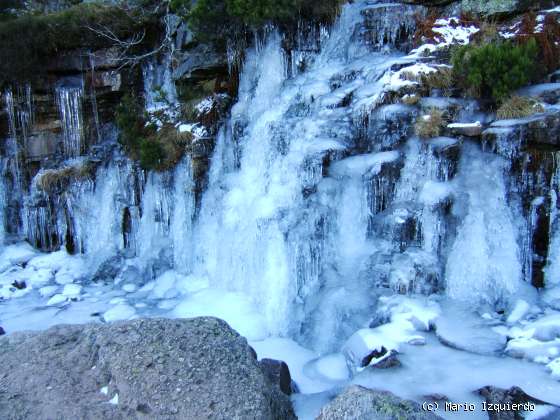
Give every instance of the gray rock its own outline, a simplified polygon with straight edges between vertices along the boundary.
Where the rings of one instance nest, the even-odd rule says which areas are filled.
[[[534,398],[525,393],[520,387],[513,387],[507,390],[491,386],[487,386],[478,390],[477,393],[484,397],[488,405],[493,404],[499,404],[506,408],[508,405],[517,404],[521,405],[529,403],[541,405],[546,404],[545,402]],[[513,410],[491,411],[489,409],[488,414],[490,420],[517,420],[524,419],[520,412],[522,410]]]
[[[496,16],[503,15],[520,14],[530,10],[536,10],[552,6],[555,2],[552,0],[462,0],[461,6],[463,11],[488,16]]]
[[[348,388],[322,409],[317,420],[361,420],[365,419],[372,420],[394,420],[398,419],[417,420],[425,420],[440,419],[440,417],[429,412],[423,411],[421,405],[415,402],[401,399],[388,392],[382,391],[371,390],[355,385]]]
[[[487,129],[482,134],[482,140],[495,149],[497,153],[504,155],[504,157],[510,158],[507,147],[500,147],[500,142],[509,144],[511,148],[522,150],[526,148],[534,148],[551,147],[557,150],[560,146],[560,111],[556,110],[552,110],[543,114],[537,114],[531,117],[513,120],[496,121]]]
[[[198,318],[187,320],[151,319],[116,323],[111,325],[91,324],[83,326],[58,326],[41,333],[18,333],[0,338],[0,418],[5,420],[18,419],[195,419],[295,419],[289,399],[272,384],[263,372],[246,341],[223,321],[213,318]]]
[[[199,44],[194,48],[185,53],[177,53],[177,60],[178,64],[174,71],[173,76],[176,80],[182,78],[189,79],[208,79],[208,74],[221,73],[227,68],[227,57],[219,51],[217,51],[211,46],[204,44]]]
[[[398,358],[398,354],[395,350],[391,350],[388,355],[387,355],[378,362],[371,364],[371,368],[380,369],[387,369],[396,367],[400,367],[402,365],[399,359]]]
[[[260,361],[261,368],[267,376],[271,381],[272,383],[277,384],[280,390],[286,395],[290,395],[294,392],[294,388],[289,369],[285,362],[271,359],[267,359],[265,358]]]

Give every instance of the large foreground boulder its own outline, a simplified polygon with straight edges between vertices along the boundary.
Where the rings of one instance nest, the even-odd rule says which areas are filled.
[[[264,419],[295,419],[288,397],[272,384],[260,367],[254,352],[243,338],[222,321],[214,318],[198,318],[187,320],[153,319],[122,322],[108,325],[96,324],[81,326],[58,326],[41,333],[20,333],[0,337],[0,418],[4,420],[19,419]]]
[[[401,399],[394,395],[388,392],[367,389],[360,386],[351,386],[323,408],[317,420],[360,420],[364,419],[379,420],[393,420],[397,419],[418,420],[433,420],[440,419],[440,417],[427,411],[423,411],[421,405],[415,402]]]

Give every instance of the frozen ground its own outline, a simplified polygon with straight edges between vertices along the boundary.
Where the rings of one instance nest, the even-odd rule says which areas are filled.
[[[37,253],[24,245],[7,247],[0,256],[2,291],[4,299],[0,301],[0,324],[9,333],[24,330],[42,330],[54,325],[68,323],[105,322],[138,317],[177,317],[216,316],[224,319],[248,339],[260,358],[274,358],[286,361],[301,392],[292,398],[301,419],[314,418],[325,403],[349,383],[390,391],[402,397],[423,401],[430,395],[444,395],[454,402],[471,402],[479,404],[482,400],[471,392],[484,386],[492,385],[504,388],[519,386],[532,396],[554,404],[560,404],[560,358],[560,313],[549,309],[543,312],[536,304],[519,300],[503,315],[490,312],[474,313],[460,303],[437,296],[406,297],[397,295],[380,298],[373,321],[341,344],[339,353],[322,354],[302,346],[289,338],[272,336],[267,330],[263,316],[258,313],[249,296],[209,288],[205,280],[185,277],[172,271],[165,272],[154,281],[142,285],[122,282],[116,285],[99,284],[77,285],[86,261],[61,252],[48,255]],[[401,366],[385,369],[361,366],[361,359],[372,351],[384,349],[397,351]],[[438,413],[447,418],[487,418],[480,412],[475,416],[471,413]],[[26,283],[26,288],[19,290],[11,285],[15,280]],[[370,366],[382,360],[382,356],[371,360]]]

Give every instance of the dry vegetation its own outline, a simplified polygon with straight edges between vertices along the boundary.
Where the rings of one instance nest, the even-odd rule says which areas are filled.
[[[419,117],[415,125],[415,131],[417,136],[421,138],[426,139],[437,137],[441,134],[442,128],[445,122],[444,112],[436,108],[431,108],[428,113]]]
[[[42,173],[36,181],[36,185],[38,189],[44,192],[49,193],[66,190],[73,183],[93,178],[95,173],[95,167],[91,162],[87,162],[81,165],[65,167],[64,168],[47,170]]]
[[[524,118],[539,113],[544,112],[542,105],[532,98],[517,96],[512,96],[501,105],[497,111],[497,118],[502,120],[505,119],[511,119]]]

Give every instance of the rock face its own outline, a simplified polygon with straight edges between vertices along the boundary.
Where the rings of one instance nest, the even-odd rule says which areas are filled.
[[[351,386],[321,410],[317,420],[342,420],[364,419],[387,420],[397,419],[418,420],[427,420],[440,419],[440,417],[428,412],[424,411],[418,403],[401,399],[388,392],[370,390],[359,386]]]
[[[221,320],[209,317],[187,320],[138,320],[108,325],[58,326],[42,333],[21,333],[3,337],[0,341],[0,418],[7,420],[27,418],[40,419],[97,419],[101,418],[122,419],[190,419],[199,418],[272,419],[291,419],[295,418],[288,398],[271,383],[259,366],[252,350],[246,341]]]

